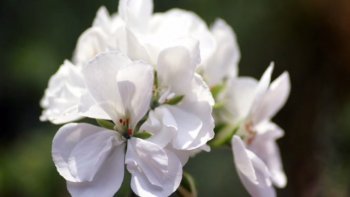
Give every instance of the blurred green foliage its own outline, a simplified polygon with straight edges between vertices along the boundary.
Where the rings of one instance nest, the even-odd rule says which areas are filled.
[[[240,65],[240,75],[251,75],[258,78],[272,59],[276,64],[274,77],[286,69],[290,72],[292,80],[292,92],[288,103],[275,120],[286,132],[286,136],[280,142],[282,154],[289,182],[287,188],[279,191],[280,196],[350,196],[350,160],[348,156],[350,140],[350,61],[345,54],[350,54],[349,34],[346,10],[350,10],[350,4],[342,0],[329,1],[299,0],[155,0],[155,11],[164,11],[174,7],[178,7],[194,11],[210,24],[218,17],[225,19],[235,30],[241,50],[242,58]],[[31,196],[68,196],[64,181],[56,171],[51,158],[51,141],[58,127],[38,120],[41,111],[39,103],[49,78],[64,60],[71,58],[77,39],[82,32],[90,26],[98,8],[104,4],[112,13],[117,10],[117,1],[113,0],[94,1],[42,0],[31,1],[21,0],[0,0],[0,115],[0,196],[26,197]],[[193,175],[198,185],[199,196],[247,196],[234,170],[232,154],[230,148],[213,150],[211,154],[203,153],[190,160],[184,169]],[[117,195],[124,196],[127,192],[128,181],[124,181],[125,189]]]

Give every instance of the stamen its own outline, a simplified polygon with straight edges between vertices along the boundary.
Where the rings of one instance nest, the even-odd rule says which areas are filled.
[[[252,143],[254,140],[256,135],[256,131],[255,130],[252,122],[251,121],[245,124],[245,129],[247,133],[247,138],[246,142],[248,145]]]
[[[131,136],[132,134],[132,129],[130,127],[128,130],[128,136]]]

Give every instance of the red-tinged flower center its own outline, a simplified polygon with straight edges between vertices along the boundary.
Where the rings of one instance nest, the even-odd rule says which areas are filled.
[[[245,126],[246,136],[245,140],[248,145],[250,145],[254,140],[256,135],[256,131],[255,130],[252,122],[250,121],[246,123]]]
[[[133,130],[130,128],[129,127],[130,120],[131,119],[127,118],[122,119],[122,118],[118,120],[119,124],[115,126],[117,127],[115,129],[121,133],[122,133],[125,138],[128,139],[133,135]]]

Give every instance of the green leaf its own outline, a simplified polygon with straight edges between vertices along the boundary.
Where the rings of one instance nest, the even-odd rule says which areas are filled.
[[[97,123],[102,127],[112,130],[114,130],[114,123],[111,122],[107,120],[97,119],[96,118]]]
[[[238,130],[238,127],[230,125],[224,126],[221,130],[216,133],[215,137],[210,143],[211,146],[215,147],[219,147],[226,144],[229,144],[232,137]]]
[[[188,173],[184,172],[183,175],[183,177],[179,188],[178,189],[178,193],[183,197],[196,197],[198,196],[198,192],[197,191],[195,182],[193,177]]]
[[[173,98],[166,101],[165,104],[174,105],[179,104],[177,103],[181,102],[184,97],[184,95],[179,95],[181,96],[176,96]]]
[[[134,133],[134,137],[141,138],[142,139],[146,139],[152,136],[152,134],[146,131],[141,131],[143,132],[139,132],[135,134]]]

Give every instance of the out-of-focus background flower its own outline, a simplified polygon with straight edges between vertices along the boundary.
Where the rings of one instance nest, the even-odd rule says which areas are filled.
[[[288,178],[288,186],[282,190],[278,190],[279,196],[350,196],[350,10],[350,1],[346,0],[179,0],[155,0],[155,11],[163,11],[176,7],[193,10],[210,25],[218,16],[224,19],[235,29],[242,54],[240,65],[240,75],[249,75],[259,78],[272,59],[276,64],[274,78],[286,69],[291,73],[292,89],[289,100],[284,108],[273,120],[287,131],[285,137],[279,141],[284,165]],[[18,0],[0,0],[0,7],[0,192],[0,196],[22,197],[33,196],[68,196],[64,179],[59,176],[54,167],[51,157],[51,141],[58,127],[48,123],[39,122],[40,109],[39,103],[49,78],[58,68],[64,59],[70,59],[78,37],[84,30],[90,26],[97,10],[101,5],[105,5],[110,11],[115,12],[118,4],[116,0],[92,0],[86,1],[38,0],[34,1]],[[199,191],[199,196],[248,196],[238,179],[234,168],[230,148],[216,150],[212,150],[212,154],[203,153],[192,159],[185,168],[195,177]]]

